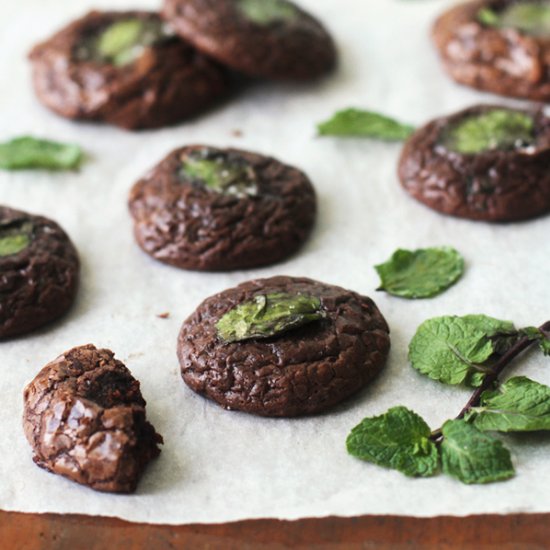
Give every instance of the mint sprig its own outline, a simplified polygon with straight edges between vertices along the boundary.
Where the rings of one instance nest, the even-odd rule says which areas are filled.
[[[516,330],[512,323],[481,315],[470,315],[463,317],[444,317],[428,320],[420,326],[410,346],[421,372],[442,382],[453,383],[472,381],[469,371],[472,366],[483,367],[483,376],[478,377],[479,386],[454,421],[449,420],[428,436],[429,426],[420,416],[404,407],[394,407],[381,416],[365,419],[352,430],[347,440],[348,452],[354,456],[382,466],[399,470],[408,475],[423,476],[434,475],[440,466],[442,472],[468,484],[476,484],[507,480],[515,474],[509,450],[500,441],[485,432],[490,431],[504,432],[517,431],[550,430],[550,388],[524,377],[515,377],[500,386],[498,378],[515,358],[535,343],[546,342],[550,333],[550,321],[539,327]],[[472,363],[472,358],[482,358],[479,364]],[[429,357],[422,362],[422,352]]]
[[[375,139],[385,141],[404,141],[414,132],[415,128],[411,125],[403,124],[394,119],[371,111],[349,108],[338,112],[330,119],[318,125],[318,132],[320,136],[361,137]]]

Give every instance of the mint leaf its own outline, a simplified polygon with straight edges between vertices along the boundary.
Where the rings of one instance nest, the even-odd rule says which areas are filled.
[[[278,335],[318,320],[325,317],[319,297],[302,294],[293,294],[282,292],[256,295],[251,299],[238,305],[222,316],[216,324],[218,336],[227,343],[242,341],[250,339],[267,338]]]
[[[437,447],[430,439],[431,432],[429,427],[423,419],[412,411],[402,406],[398,406],[391,409],[381,416],[366,418],[351,431],[346,442],[348,453],[358,458],[381,466],[398,470],[408,476],[418,476],[425,477],[433,475],[438,467],[439,460]]]
[[[447,384],[466,384],[472,386],[479,386],[490,367],[490,361],[496,353],[500,343],[517,333],[512,323],[495,319],[484,315],[468,315],[463,317],[447,316],[430,319],[420,325],[409,346],[409,358],[413,367],[431,378]]]
[[[296,6],[285,0],[237,0],[237,7],[244,16],[250,21],[259,25],[268,25],[277,22],[287,22],[295,20],[299,17],[299,12]]]
[[[527,431],[550,430],[550,387],[533,381],[526,377],[513,377],[495,391],[487,391],[482,394],[479,406],[471,409],[464,418],[483,431],[495,431],[506,432]]]
[[[539,347],[545,356],[550,356],[550,339],[545,338],[539,341]]]
[[[464,483],[471,484],[486,483],[508,479],[514,475],[514,470],[509,452],[500,441],[480,431],[475,427],[462,420],[447,421],[442,427],[443,439],[441,446],[442,469],[447,474],[458,479]]]
[[[450,247],[420,249],[413,251],[398,249],[386,263],[374,266],[381,279],[381,285],[379,290],[384,290],[395,296],[414,299],[432,297],[438,295],[458,281],[464,270],[464,260],[456,250]]]
[[[318,125],[318,131],[320,136],[363,137],[387,141],[402,141],[408,138],[415,130],[413,126],[402,124],[393,119],[373,112],[356,109],[351,109],[353,108],[337,112],[331,119]]]
[[[478,21],[488,26],[500,28],[512,28],[528,35],[540,37],[546,37],[550,36],[550,5],[546,2],[541,2],[541,0],[526,1],[508,4],[497,12],[489,8],[483,8],[478,12],[477,17]]]
[[[0,167],[8,170],[29,169],[38,169],[61,170],[73,169],[79,166],[83,158],[83,154],[79,146],[70,144],[65,144],[48,140],[40,139],[29,136],[25,136],[0,144]]]

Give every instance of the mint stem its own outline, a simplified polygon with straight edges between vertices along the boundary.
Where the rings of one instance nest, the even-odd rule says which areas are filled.
[[[538,340],[525,335],[501,357],[483,380],[482,384],[475,391],[467,403],[460,412],[456,419],[462,419],[469,410],[479,405],[483,392],[490,388],[510,363],[520,354]],[[550,321],[548,321],[537,329],[542,333],[546,335],[550,335]],[[430,439],[437,442],[441,440],[443,432],[439,429],[432,432]]]

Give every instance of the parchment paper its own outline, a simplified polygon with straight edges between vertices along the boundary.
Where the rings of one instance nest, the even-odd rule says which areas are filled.
[[[81,289],[76,307],[63,320],[31,336],[0,344],[0,508],[7,510],[96,514],[154,523],[218,522],[259,517],[292,518],[329,515],[402,514],[419,516],[520,512],[550,512],[550,437],[541,434],[504,437],[512,450],[518,475],[511,481],[484,486],[466,486],[443,476],[418,481],[347,456],[344,443],[349,430],[365,416],[380,414],[399,403],[418,411],[434,428],[458,413],[470,393],[466,390],[446,387],[419,375],[407,363],[406,348],[417,326],[426,318],[447,314],[485,313],[524,325],[540,324],[550,317],[548,293],[550,217],[511,225],[488,225],[444,217],[411,200],[400,187],[395,174],[400,145],[316,138],[314,124],[341,108],[353,105],[378,110],[415,124],[478,102],[491,102],[498,98],[459,87],[444,76],[427,34],[434,17],[450,3],[440,0],[300,0],[329,26],[341,49],[341,68],[333,78],[312,86],[259,83],[199,120],[166,130],[133,134],[109,127],[73,123],[57,117],[40,106],[32,93],[26,53],[32,45],[93,5],[90,0],[22,0],[0,2],[0,140],[28,133],[80,143],[91,156],[79,174],[0,173],[0,203],[53,217],[68,231],[80,252],[83,266]],[[180,378],[175,350],[179,325],[205,297],[248,279],[277,274],[313,277],[373,296],[392,328],[392,353],[386,369],[374,384],[353,399],[325,415],[295,420],[266,419],[224,410],[189,391]],[[133,182],[174,147],[196,142],[246,148],[273,155],[307,171],[319,192],[320,216],[313,236],[298,256],[271,268],[227,274],[191,273],[161,265],[142,253],[134,242],[125,199]],[[150,466],[135,496],[119,496],[97,493],[35,467],[21,427],[22,389],[41,367],[68,348],[88,343],[113,349],[141,382],[151,421],[166,440],[161,457]],[[378,280],[372,266],[384,260],[398,247],[420,247],[447,244],[457,247],[467,259],[465,279],[442,296],[432,300],[406,301],[375,292]],[[550,384],[550,363],[539,355],[531,352],[513,370]],[[157,7],[154,1],[95,0],[93,6],[106,8]],[[170,311],[169,320],[156,317]]]

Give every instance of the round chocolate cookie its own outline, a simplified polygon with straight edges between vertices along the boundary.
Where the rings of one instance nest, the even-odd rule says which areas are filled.
[[[103,12],[93,11],[64,28],[48,40],[34,47],[30,54],[33,67],[34,88],[40,101],[55,112],[68,118],[108,122],[127,129],[155,128],[173,124],[197,114],[210,106],[225,93],[228,87],[224,70],[219,66],[176,37],[155,13],[139,11],[117,12]]]
[[[503,222],[529,219],[550,212],[550,120],[541,110],[525,111],[499,106],[482,105],[472,107],[451,116],[436,119],[415,132],[405,144],[399,164],[399,175],[402,185],[413,197],[439,212],[465,218],[494,222]]]
[[[163,439],[146,419],[145,402],[141,394],[139,382],[133,378],[129,370],[108,350],[98,350],[91,344],[69,350],[44,367],[24,391],[24,409],[23,424],[26,437],[34,452],[33,459],[38,466],[99,491],[119,493],[130,493],[135,491],[139,479],[148,463],[160,453],[158,445]]]
[[[158,260],[182,268],[196,270],[223,271],[248,268],[275,263],[293,254],[307,238],[313,226],[316,214],[316,199],[314,190],[308,178],[298,169],[285,165],[272,158],[234,149],[219,149],[212,147],[196,145],[177,149],[171,153],[132,188],[129,200],[129,207],[135,223],[134,232],[137,241],[143,250]]]
[[[447,72],[458,82],[478,89],[503,95],[541,101],[550,101],[550,0],[485,0],[464,3],[450,9],[437,20],[433,29],[433,37]]]
[[[337,55],[333,40],[327,31],[315,18],[287,0],[164,0],[163,17],[171,23],[179,34],[203,52],[229,66],[250,76],[283,79],[310,80],[329,72],[335,66]]]
[[[323,412],[365,387],[379,372],[385,364],[390,346],[389,329],[383,317],[371,299],[341,288],[307,279],[280,276],[247,282],[205,300],[183,324],[178,341],[178,354],[183,379],[190,388],[227,408],[265,416],[290,417]]]
[[[46,218],[0,206],[0,339],[11,337],[27,333],[60,317],[71,307],[76,295],[79,276],[79,261],[77,253],[68,236],[56,223]]]

